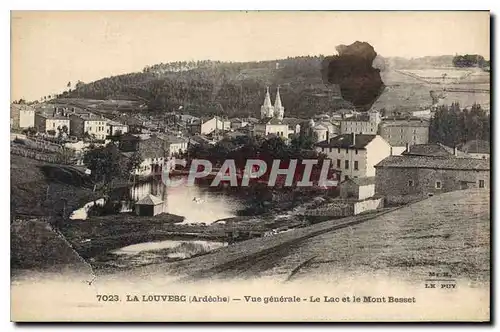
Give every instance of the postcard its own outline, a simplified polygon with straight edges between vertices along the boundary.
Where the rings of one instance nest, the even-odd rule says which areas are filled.
[[[11,205],[11,321],[18,322],[490,322],[491,219],[490,12],[483,11],[11,11],[10,199]]]

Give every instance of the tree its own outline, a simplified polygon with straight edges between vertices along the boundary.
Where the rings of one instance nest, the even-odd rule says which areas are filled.
[[[124,170],[123,170],[125,174],[123,175],[130,175],[134,170],[139,168],[143,162],[144,159],[142,157],[140,153],[136,151],[131,155],[126,164],[126,166]]]
[[[105,146],[101,146],[97,147],[93,146],[88,148],[84,155],[83,161],[87,168],[91,170],[91,177],[94,182],[101,184],[105,187],[108,187],[114,179],[119,178],[123,172],[120,152],[115,144],[110,143]]]

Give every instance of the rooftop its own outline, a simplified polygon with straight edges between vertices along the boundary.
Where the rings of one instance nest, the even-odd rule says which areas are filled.
[[[458,158],[454,157],[442,158],[438,158],[431,156],[414,156],[410,155],[394,156],[394,155],[386,158],[377,164],[375,167],[398,168],[422,168],[443,169],[466,170],[490,170],[490,164],[489,160],[469,158]]]
[[[323,141],[316,144],[317,147],[323,147],[344,148],[351,148],[362,149],[366,147],[377,135],[358,134],[343,134],[332,138],[328,141]]]
[[[136,204],[139,205],[158,205],[163,203],[163,201],[158,197],[151,194],[148,194],[148,195],[139,200]]]
[[[454,156],[454,149],[446,146],[440,143],[429,143],[427,144],[421,144],[409,146],[409,151],[407,150],[402,153],[404,155],[425,156],[444,157]],[[466,157],[466,154],[461,151],[457,151],[457,157]]]
[[[375,183],[375,177],[373,176],[371,177],[366,177],[352,178],[348,178],[348,179],[343,181],[342,183],[349,182],[349,181],[354,183],[359,186],[363,186],[376,184]]]
[[[276,118],[272,117],[262,118],[258,123],[260,124],[275,125],[280,125],[284,124],[283,122]]]
[[[421,118],[415,119],[395,119],[391,118],[389,119],[385,119],[383,120],[381,125],[385,127],[403,127],[401,126],[410,127],[429,127],[430,123],[428,120],[422,119]]]

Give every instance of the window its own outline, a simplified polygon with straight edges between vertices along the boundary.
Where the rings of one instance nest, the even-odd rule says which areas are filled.
[[[359,169],[358,166],[358,161],[354,161],[354,170],[358,170]]]
[[[346,154],[349,152],[348,148],[345,149]]]
[[[340,154],[340,148],[338,148],[338,154]]]
[[[357,156],[358,152],[358,149],[355,149],[355,153]]]
[[[408,186],[411,187],[415,186],[414,185],[414,181],[413,180],[409,180],[408,182]]]
[[[347,160],[345,160],[345,169],[349,169],[349,161]]]
[[[349,178],[346,174],[345,179],[346,180],[350,179]]]
[[[440,189],[442,188],[442,184],[441,181],[436,181],[435,183],[435,187],[436,189]]]
[[[484,180],[479,180],[479,188],[484,188],[485,187],[485,183]]]
[[[333,152],[333,148],[330,147],[330,153]]]
[[[341,160],[339,159],[337,159],[337,168],[341,168]]]

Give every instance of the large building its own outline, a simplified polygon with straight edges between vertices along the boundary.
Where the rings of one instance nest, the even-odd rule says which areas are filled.
[[[261,119],[270,118],[276,118],[283,121],[284,115],[284,108],[282,104],[278,85],[274,106],[272,105],[269,90],[269,88],[267,88],[265,97],[263,105],[261,107]]]
[[[399,156],[389,156],[376,165],[376,182],[375,189],[377,194],[384,195],[387,203],[405,203],[442,193],[457,190],[472,188],[490,188],[490,164],[488,160],[452,156],[444,157],[413,155],[408,154]]]
[[[358,134],[375,135],[378,133],[379,124],[381,123],[381,117],[379,112],[375,110],[371,110],[365,114],[360,114],[340,121],[340,134],[349,134],[354,133]]]
[[[354,134],[356,133],[339,135],[327,141],[320,142],[315,145],[317,151],[326,154],[328,158],[332,160],[332,167],[336,170],[341,172],[343,179],[368,177],[375,176],[375,170],[374,166],[382,160],[391,155],[391,146],[380,136],[376,135]]]
[[[66,115],[68,114],[63,114],[54,109],[54,111],[35,112],[35,116],[34,123],[36,130],[41,133],[45,133],[54,135],[57,135],[61,131],[63,131],[65,127],[68,133],[71,131],[70,119]]]
[[[109,121],[105,118],[89,112],[83,113],[72,113],[69,117],[71,121],[71,128],[70,132],[72,136],[75,136],[79,138],[83,138],[88,137],[93,139],[104,140],[108,134],[107,121]]]
[[[389,119],[382,122],[380,126],[380,134],[392,147],[401,147],[407,144],[415,145],[418,144],[427,144],[429,137],[429,121],[424,119]]]

